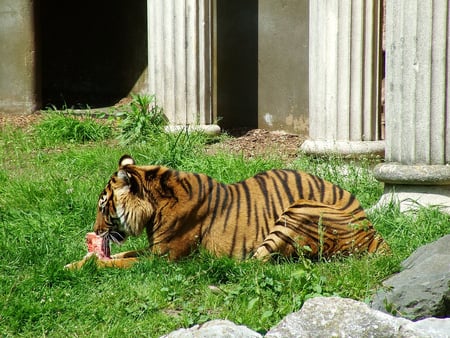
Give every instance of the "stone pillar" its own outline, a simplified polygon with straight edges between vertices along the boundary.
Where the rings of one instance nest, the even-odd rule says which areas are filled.
[[[211,67],[211,0],[147,0],[148,20],[148,68],[149,94],[155,94],[158,104],[163,107],[165,113],[172,124],[209,124],[213,122],[212,110]]]
[[[39,106],[40,95],[38,81],[38,67],[36,63],[36,32],[34,11],[35,1],[23,0],[1,0],[0,6],[0,113],[33,113]]]
[[[310,2],[309,65],[309,139],[301,147],[307,153],[338,153],[347,155],[369,153],[384,153],[384,142],[380,140],[380,125],[379,116],[380,104],[381,28],[381,0],[362,1],[358,0],[315,0]]]
[[[440,205],[450,208],[450,91],[448,83],[450,79],[450,55],[449,44],[450,40],[449,5],[447,0],[424,1],[418,0],[399,1],[393,0],[386,0],[386,163],[380,165],[375,168],[375,177],[385,183],[385,193],[380,203],[393,200],[400,201],[402,210],[418,204],[425,205]]]

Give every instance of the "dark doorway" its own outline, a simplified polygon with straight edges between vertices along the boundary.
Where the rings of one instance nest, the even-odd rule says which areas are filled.
[[[123,1],[116,0],[112,1],[101,0],[93,1],[82,0],[78,1],[68,1],[44,0],[39,2],[38,16],[40,51],[42,101],[43,107],[51,105],[61,108],[78,108],[111,106],[122,98],[127,96],[146,71],[147,59],[147,9],[145,0]]]
[[[216,74],[216,95],[216,116],[220,119],[219,123],[224,129],[240,127],[256,128],[258,124],[258,0],[216,0]]]

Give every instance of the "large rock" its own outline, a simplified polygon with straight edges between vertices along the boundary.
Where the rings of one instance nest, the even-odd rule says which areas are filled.
[[[218,337],[232,338],[236,337],[241,338],[259,338],[263,337],[258,333],[244,326],[239,326],[227,320],[213,320],[200,325],[196,325],[188,329],[180,329],[160,338],[185,338]]]
[[[287,316],[275,327],[267,333],[266,338],[322,337],[406,337],[410,338],[417,337],[449,337],[450,327],[450,319],[433,319],[433,322],[415,322],[402,318],[398,318],[370,308],[367,304],[349,299],[334,297],[317,297],[307,301],[299,312],[293,313]]]
[[[372,305],[374,309],[392,313],[415,320],[430,317],[450,317],[450,235],[447,235],[435,242],[424,246],[418,249],[407,259],[402,264],[402,271],[388,279],[383,283],[384,289],[379,291],[375,296]]]

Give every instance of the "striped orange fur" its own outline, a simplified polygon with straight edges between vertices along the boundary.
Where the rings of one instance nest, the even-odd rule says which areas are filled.
[[[203,174],[176,171],[162,166],[137,166],[130,156],[125,155],[120,159],[118,172],[114,173],[99,198],[97,215],[94,231],[114,242],[121,243],[129,236],[138,236],[146,229],[150,251],[174,259],[185,257],[200,246],[216,255],[224,255],[242,259],[250,257],[266,260],[276,253],[288,256],[301,254],[313,257],[329,257],[339,253],[346,254],[365,251],[372,252],[388,247],[372,226],[360,204],[353,195],[338,186],[312,175],[300,171],[288,170],[269,170],[235,184],[223,184]],[[138,256],[141,252],[132,251],[114,255],[116,259]]]

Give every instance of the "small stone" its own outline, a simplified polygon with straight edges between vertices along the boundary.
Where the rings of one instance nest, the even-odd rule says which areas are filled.
[[[204,337],[239,338],[259,338],[263,337],[258,333],[244,326],[234,324],[230,321],[226,320],[213,320],[203,324],[194,326],[190,328],[186,329],[179,329],[161,337],[162,338],[200,338]]]

